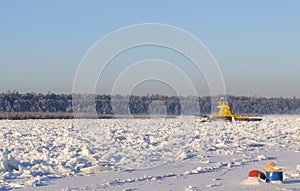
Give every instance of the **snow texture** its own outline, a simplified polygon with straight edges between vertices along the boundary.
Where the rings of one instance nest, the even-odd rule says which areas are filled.
[[[196,190],[300,190],[300,116],[265,116],[261,122],[226,122],[222,121],[199,123],[195,123],[198,119],[194,117],[185,117],[162,119],[157,118],[149,119],[113,119],[87,120],[83,119],[65,120],[30,120],[16,121],[4,120],[0,121],[0,190],[9,190],[15,188],[22,190],[131,190],[183,190],[187,191]],[[252,169],[262,170],[268,160],[272,160],[279,166],[283,168],[284,175],[282,184],[268,183],[258,179],[246,177]]]

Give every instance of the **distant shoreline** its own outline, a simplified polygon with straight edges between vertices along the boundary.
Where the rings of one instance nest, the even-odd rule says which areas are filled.
[[[119,113],[128,114],[128,116],[124,115],[124,118],[130,118],[133,116],[136,118],[152,118],[151,114],[163,115],[159,117],[165,117],[164,114],[171,116],[179,116],[184,113],[186,115],[193,115],[199,113],[207,115],[212,112],[212,97],[208,96],[198,97],[194,96],[186,97],[179,96],[153,95],[140,96],[132,95],[128,96],[116,95],[68,94],[56,94],[50,93],[46,94],[32,93],[21,94],[17,92],[0,93],[0,119],[74,119],[73,112],[77,114],[75,118],[97,118],[92,112],[98,113],[98,118],[114,118],[114,113]],[[263,115],[284,114],[300,114],[300,98],[274,98],[256,97],[234,96],[227,95],[227,100],[234,113],[245,114]],[[117,118],[121,118],[118,114]]]
[[[91,113],[76,113],[76,117],[74,117],[74,113],[70,112],[0,112],[0,120],[19,120],[40,119],[121,119],[128,119],[132,118],[139,119],[162,118],[175,118],[179,116],[173,115],[162,115],[140,114],[130,114],[132,115],[124,114],[120,115],[108,114],[98,114],[98,118],[94,118],[96,116]],[[266,116],[288,115],[294,116],[295,115],[300,115],[298,114],[270,114],[262,116]]]
[[[75,119],[74,114],[73,112],[0,112],[0,120],[18,120],[37,119]],[[135,114],[129,115],[125,114],[123,115],[103,114],[98,114],[98,119],[106,119],[125,118],[138,118],[142,119],[153,118],[176,118],[176,116],[172,115],[162,116],[164,115],[160,115],[140,114]],[[90,113],[76,113],[76,118],[83,119],[95,119],[95,115],[94,115]]]

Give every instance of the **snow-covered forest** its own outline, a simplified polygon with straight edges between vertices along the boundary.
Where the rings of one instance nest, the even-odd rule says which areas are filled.
[[[82,105],[79,107],[84,113],[92,109],[89,107],[95,107],[98,114],[114,114],[111,103],[112,98],[119,100],[119,104],[125,103],[129,103],[130,113],[133,114],[149,114],[149,106],[154,101],[160,101],[164,104],[155,107],[159,110],[155,113],[159,114],[159,111],[166,111],[166,115],[181,115],[181,101],[184,100],[185,104],[187,104],[191,114],[200,107],[200,114],[209,114],[211,111],[211,99],[209,96],[205,96],[196,98],[191,96],[189,97],[167,96],[163,95],[131,96],[114,95],[116,96],[104,95],[93,95],[81,94],[81,100],[91,100],[92,98],[96,101],[94,105]],[[72,101],[72,94],[59,94],[49,93],[45,94],[37,93],[20,93],[16,91],[11,92],[10,91],[0,94],[0,112],[57,112],[61,113],[66,112],[73,112]],[[300,114],[300,99],[295,97],[289,98],[278,97],[274,98],[260,97],[232,96],[228,96],[228,100],[233,112],[245,114]],[[199,105],[195,107],[194,100],[198,100]],[[165,107],[160,110],[158,107]]]

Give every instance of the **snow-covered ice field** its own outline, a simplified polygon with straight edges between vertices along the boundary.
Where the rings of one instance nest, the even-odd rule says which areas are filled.
[[[112,119],[90,120],[79,119],[69,120],[30,120],[16,121],[4,120],[0,121],[0,190],[8,190],[16,188],[20,190],[141,190],[265,190],[300,190],[300,116],[265,116],[261,122],[225,122],[221,121],[200,123],[193,117],[185,117],[162,119],[157,118],[149,119]],[[283,168],[284,180],[282,184],[271,184],[256,180],[246,179],[249,171],[255,169],[262,171],[268,160],[272,160],[279,166]]]

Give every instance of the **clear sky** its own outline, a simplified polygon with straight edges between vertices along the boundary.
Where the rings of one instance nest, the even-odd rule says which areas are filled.
[[[275,97],[283,96],[288,97],[300,97],[300,1],[294,0],[281,1],[277,0],[257,0],[241,1],[237,0],[187,1],[163,1],[159,0],[143,1],[138,0],[122,1],[109,0],[105,1],[64,0],[42,1],[34,0],[18,1],[0,0],[0,63],[1,69],[0,82],[0,93],[9,90],[17,90],[21,92],[42,92],[71,93],[75,72],[86,51],[98,40],[104,36],[122,27],[142,23],[162,23],[177,26],[191,33],[204,43],[213,55],[222,70],[228,94],[239,95],[253,95]]]

